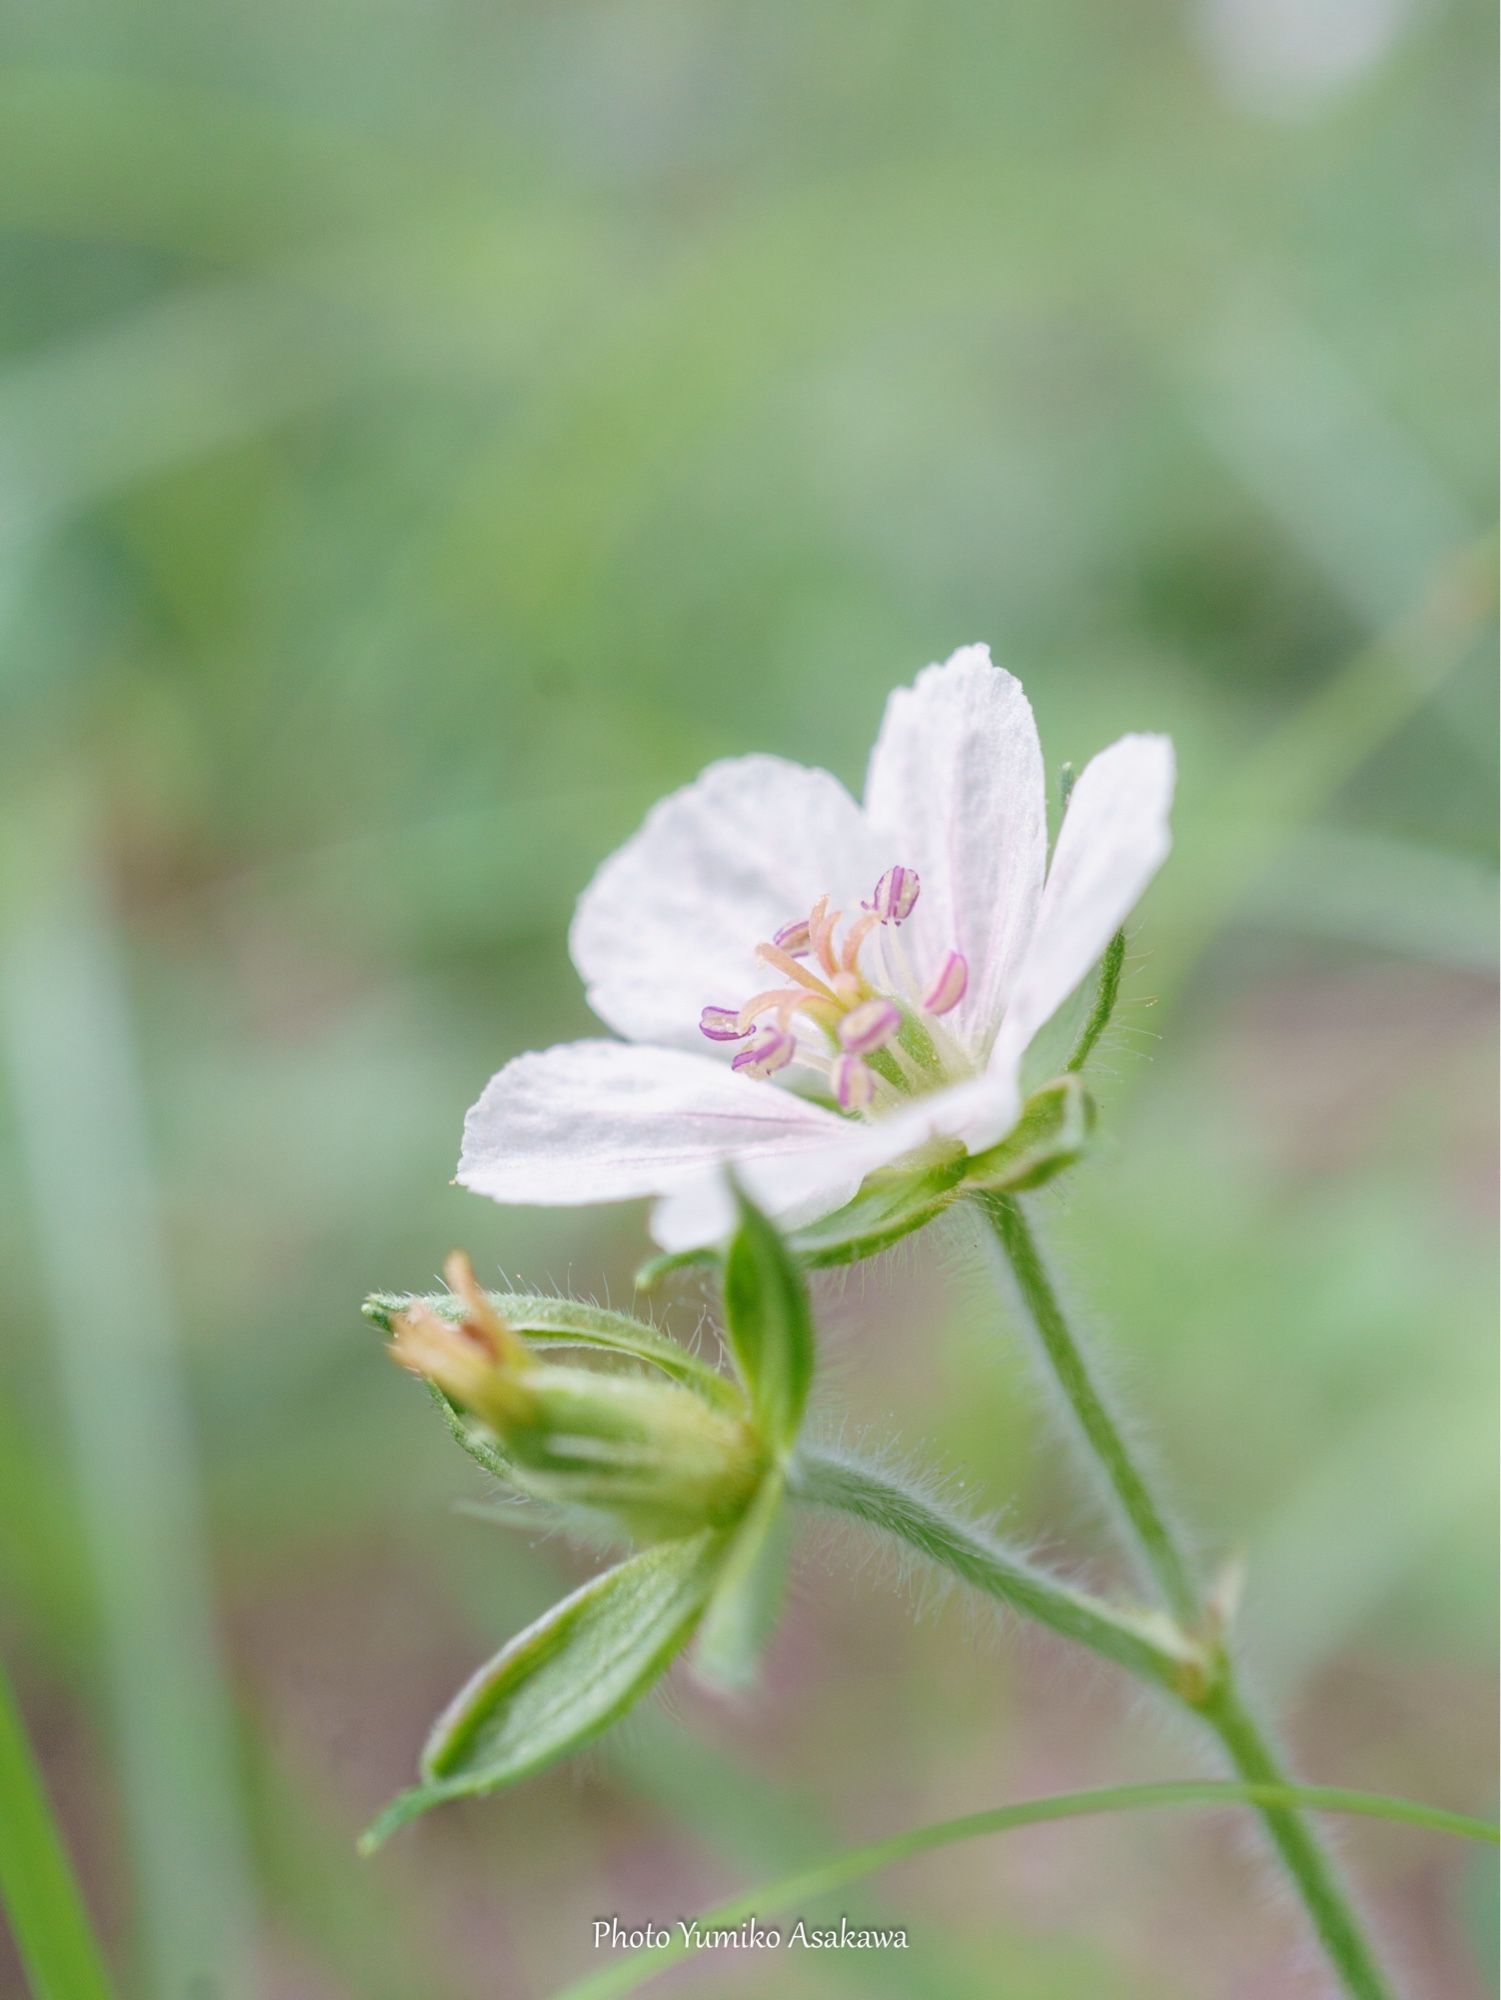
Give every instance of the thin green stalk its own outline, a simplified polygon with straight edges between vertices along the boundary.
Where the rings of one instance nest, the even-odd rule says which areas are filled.
[[[1010,1195],[981,1193],[975,1199],[990,1222],[1018,1286],[1044,1354],[1089,1450],[1097,1461],[1135,1543],[1174,1615],[1192,1630],[1200,1622],[1201,1606],[1191,1567],[1166,1516],[1147,1483],[1085,1355],[1072,1334],[1018,1200]]]
[[[986,1531],[887,1474],[843,1454],[802,1447],[789,1468],[789,1493],[802,1502],[849,1514],[899,1540],[992,1598],[1148,1681],[1177,1693],[1205,1675],[1208,1656],[1161,1614],[1132,1615],[1062,1581],[1006,1547]]]
[[[789,1912],[798,1912],[849,1884],[912,1857],[967,1840],[1034,1825],[1117,1812],[1174,1807],[1244,1804],[1282,1813],[1293,1807],[1381,1819],[1495,1844],[1498,1830],[1487,1822],[1398,1799],[1337,1788],[1238,1783],[1227,1781],[1183,1781],[1132,1785],[1050,1796],[935,1823],[843,1852],[719,1904],[690,1922],[676,1924],[671,1942],[635,1953],[571,1984],[553,2000],[623,2000],[668,1967],[709,1946],[709,1934]]]
[[[1236,1772],[1252,1783],[1285,1785],[1290,1782],[1235,1686],[1233,1669],[1198,1588],[1191,1567],[1069,1325],[1019,1202],[1008,1195],[982,1194],[977,1197],[1009,1265],[1047,1361],[1116,1502],[1124,1531],[1136,1544],[1184,1631],[1214,1645],[1213,1671],[1200,1689],[1180,1689],[1185,1701],[1214,1732]],[[1394,2000],[1394,1994],[1317,1836],[1295,1812],[1267,1807],[1261,1814],[1269,1837],[1304,1904],[1309,1917],[1352,2000]]]
[[[112,1990],[60,1833],[56,1827],[7,1676],[0,1665],[0,1896],[35,2000],[109,2000]]]

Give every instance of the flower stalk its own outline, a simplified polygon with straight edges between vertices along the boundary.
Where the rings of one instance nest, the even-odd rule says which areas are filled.
[[[898,1540],[1019,1615],[1025,1616],[1175,1695],[1202,1684],[1208,1666],[1207,1650],[1160,1613],[1120,1609],[1059,1579],[1007,1547],[985,1528],[964,1518],[902,1480],[845,1453],[800,1446],[789,1474],[789,1494],[803,1503],[847,1514]]]
[[[1117,1523],[1153,1576],[1182,1634],[1201,1638],[1212,1667],[1199,1684],[1183,1682],[1173,1691],[1212,1730],[1237,1775],[1250,1782],[1285,1786],[1292,1782],[1240,1693],[1219,1618],[1201,1592],[1187,1556],[1067,1320],[1021,1206],[1013,1195],[982,1193],[974,1195],[1024,1303],[1037,1344],[1113,1500]],[[1261,1815],[1267,1833],[1347,1993],[1355,2000],[1396,2000],[1319,1837],[1299,1813],[1266,1806]]]

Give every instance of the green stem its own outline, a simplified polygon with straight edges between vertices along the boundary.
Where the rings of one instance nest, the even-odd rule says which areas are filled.
[[[1395,1990],[1388,1984],[1316,1832],[1298,1812],[1266,1808],[1261,1815],[1268,1836],[1296,1886],[1328,1956],[1350,1993],[1364,2000],[1389,2000]],[[1218,1737],[1236,1772],[1248,1782],[1283,1786],[1292,1782],[1226,1669],[1201,1705],[1199,1711]]]
[[[1199,1595],[1188,1561],[1166,1517],[1146,1481],[1083,1351],[1071,1332],[1018,1200],[1006,1194],[980,1193],[975,1199],[991,1224],[1014,1277],[1040,1345],[1071,1414],[1103,1474],[1134,1541],[1174,1615],[1192,1630],[1201,1620]]]
[[[1180,1688],[1183,1699],[1213,1730],[1236,1772],[1249,1781],[1281,1785],[1289,1782],[1274,1752],[1246,1708],[1188,1560],[1066,1318],[1019,1201],[1012,1196],[982,1193],[976,1196],[1010,1268],[1043,1353],[1069,1409],[1116,1502],[1124,1531],[1135,1543],[1184,1632],[1215,1645],[1213,1670],[1201,1688]],[[1393,1994],[1317,1836],[1297,1813],[1269,1808],[1261,1813],[1265,1827],[1351,2000],[1393,2000]]]
[[[899,1540],[994,1599],[1143,1678],[1176,1693],[1193,1680],[1202,1680],[1208,1664],[1203,1649],[1157,1613],[1138,1617],[1065,1583],[1006,1547],[985,1530],[891,1476],[842,1453],[816,1450],[801,1446],[789,1468],[788,1493],[804,1503],[846,1513]]]

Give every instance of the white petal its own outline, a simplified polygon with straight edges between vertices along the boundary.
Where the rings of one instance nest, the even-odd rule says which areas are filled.
[[[969,646],[919,675],[913,688],[897,690],[889,699],[867,776],[865,810],[887,847],[882,866],[898,863],[917,869],[921,880],[920,902],[902,932],[920,981],[929,977],[949,948],[958,948],[969,962],[968,994],[946,1022],[974,1052],[988,1049],[1037,912],[1046,855],[1045,778],[1035,723],[1019,680],[992,664],[985,646]]]
[[[734,1074],[710,1056],[588,1040],[518,1057],[494,1077],[466,1119],[458,1182],[501,1202],[542,1205],[575,1205],[669,1192],[726,1158],[792,1158],[841,1140],[848,1127],[838,1115],[777,1086]]]
[[[789,1230],[833,1212],[853,1198],[868,1173],[940,1141],[957,1141],[976,1153],[997,1142],[1013,1127],[1021,1105],[1015,1082],[991,1073],[937,1091],[866,1125],[842,1121],[826,1146],[796,1154],[747,1156],[735,1169],[748,1194],[782,1227]],[[651,1232],[664,1249],[679,1250],[722,1241],[734,1224],[733,1202],[723,1173],[692,1177],[654,1209]]]
[[[604,864],[581,897],[570,935],[570,949],[596,1015],[629,1039],[703,1050],[697,1023],[704,1005],[736,1006],[779,979],[754,954],[756,945],[808,912],[820,894],[844,900],[870,894],[874,852],[859,807],[830,774],[770,756],[753,756],[711,764],[694,783],[655,805],[636,835]]]
[[[1175,772],[1172,742],[1164,736],[1130,734],[1091,760],[1075,785],[1059,835],[1033,937],[1016,977],[992,1063],[1013,1071],[1029,1041],[1092,969],[1171,849],[1169,820]]]

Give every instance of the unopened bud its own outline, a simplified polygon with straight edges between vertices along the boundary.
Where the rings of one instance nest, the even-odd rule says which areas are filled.
[[[393,1315],[393,1358],[429,1381],[497,1434],[516,1486],[536,1499],[611,1512],[642,1539],[676,1535],[737,1520],[757,1487],[763,1454],[746,1422],[707,1403],[695,1390],[654,1375],[554,1364],[535,1353],[502,1319],[462,1256],[455,1255],[444,1269],[461,1309],[456,1321],[422,1300]]]

